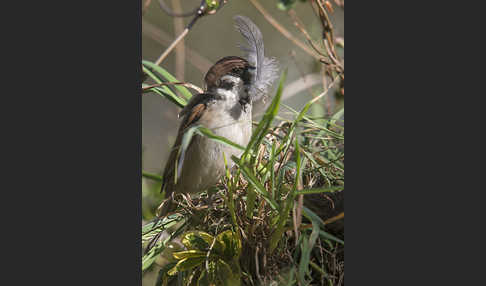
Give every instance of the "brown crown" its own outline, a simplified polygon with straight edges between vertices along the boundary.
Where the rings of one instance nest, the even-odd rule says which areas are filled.
[[[208,89],[219,85],[219,81],[221,77],[229,73],[236,68],[241,68],[246,69],[249,67],[249,63],[245,59],[235,56],[229,56],[221,59],[212,66],[207,73],[205,77],[206,88]]]

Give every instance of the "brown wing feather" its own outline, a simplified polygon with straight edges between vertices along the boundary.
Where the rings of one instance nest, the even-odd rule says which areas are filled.
[[[178,135],[170,154],[164,170],[161,192],[165,189],[166,191],[166,198],[170,196],[174,190],[176,184],[175,179],[175,171],[176,163],[179,158],[179,149],[181,145],[183,136],[186,129],[190,126],[197,122],[203,114],[206,109],[206,104],[200,103],[201,104],[194,105],[189,113],[185,116],[183,121],[180,126],[178,131]]]

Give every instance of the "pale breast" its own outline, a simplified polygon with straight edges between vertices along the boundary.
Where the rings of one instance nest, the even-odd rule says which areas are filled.
[[[239,157],[243,152],[236,148],[224,145],[220,143],[203,136],[198,135],[193,138],[194,142],[191,143],[191,148],[187,151],[184,164],[179,182],[177,186],[178,192],[193,193],[200,192],[216,184],[225,171],[223,153],[224,153],[230,168],[234,164],[231,158],[233,155]],[[233,107],[225,102],[219,102],[210,106],[205,114],[199,119],[198,124],[208,128],[215,134],[226,138],[245,147],[249,141],[251,134],[251,104],[236,117],[229,110]]]

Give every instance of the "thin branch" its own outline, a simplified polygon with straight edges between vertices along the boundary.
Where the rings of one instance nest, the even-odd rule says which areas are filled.
[[[298,17],[293,9],[288,10],[288,14],[292,19],[294,23],[295,26],[300,30],[307,40],[308,42],[317,53],[322,56],[325,57],[325,55],[321,53],[321,52],[317,46],[316,46],[308,33],[303,26],[302,22],[301,21]]]
[[[318,3],[319,13],[323,27],[323,33],[325,38],[324,43],[329,57],[333,63],[333,64],[337,66],[337,72],[344,72],[344,67],[340,61],[338,56],[335,50],[334,35],[334,31],[333,26],[330,20],[327,12],[322,1],[324,0],[314,0]]]
[[[337,215],[333,217],[328,219],[325,221],[324,222],[325,225],[330,224],[336,221],[344,218],[344,212],[342,212]]]
[[[145,14],[148,9],[149,6],[151,2],[151,0],[145,0],[145,2],[142,9],[142,16]]]
[[[184,82],[169,82],[165,83],[155,84],[143,87],[142,90],[143,92],[155,87],[165,86],[172,85],[181,85],[191,89],[195,90],[200,93],[204,93],[203,89],[193,84]]]
[[[155,63],[156,65],[160,65],[160,64],[168,55],[183,38],[188,34],[189,30],[187,27],[172,43],[160,56]]]
[[[205,15],[206,10],[206,6],[204,5],[205,1],[202,1],[200,6],[197,9],[194,17],[191,21],[183,31],[171,44],[160,56],[155,63],[156,65],[160,65],[160,64],[176,46],[188,33],[191,28],[199,18]],[[163,0],[162,0],[158,2],[163,4]],[[195,13],[190,12],[193,14]]]
[[[170,45],[170,41],[168,40],[171,36],[166,32],[160,29],[154,25],[142,19],[142,33],[144,34],[153,40],[164,46]],[[212,63],[206,58],[201,55],[196,51],[186,46],[187,56],[187,60],[202,73],[206,73],[209,68],[211,67]]]
[[[219,5],[209,7],[206,0],[202,0],[200,6],[195,10],[186,14],[179,15],[163,8],[166,12],[170,12],[171,15],[177,17],[183,17],[187,16],[194,15],[194,17],[186,27],[184,30],[172,43],[160,56],[154,64],[159,65],[168,55],[183,39],[196,22],[197,20],[206,15],[215,14],[218,10],[222,8],[223,4],[227,2],[224,0],[220,0]],[[162,1],[164,0],[159,0],[159,4],[164,5],[166,4]]]
[[[185,49],[184,40],[181,40],[180,44],[175,48],[175,57],[176,55],[175,64],[175,75],[178,80],[184,81],[185,69]],[[174,20],[174,34],[181,34],[184,30],[184,20],[180,17],[174,17],[173,22]],[[179,0],[172,0],[172,5],[174,12],[178,13],[182,11],[181,4]]]
[[[310,49],[304,44],[297,39],[287,30],[274,19],[263,7],[257,0],[249,0],[255,7],[265,18],[267,21],[283,35],[288,39],[307,53],[313,57],[319,60],[320,56]]]

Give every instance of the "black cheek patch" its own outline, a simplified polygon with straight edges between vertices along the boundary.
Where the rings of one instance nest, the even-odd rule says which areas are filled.
[[[242,113],[242,109],[240,105],[237,102],[229,111],[230,115],[236,120],[240,120],[239,119]]]
[[[251,84],[251,75],[249,71],[247,70],[249,69],[245,70],[241,76],[241,78],[245,86],[246,85]]]
[[[226,90],[232,90],[234,86],[234,83],[229,81],[225,81],[221,82],[221,83],[219,87]]]
[[[239,102],[244,111],[246,112],[246,109],[250,103],[250,97],[248,96],[241,96],[239,100]]]

